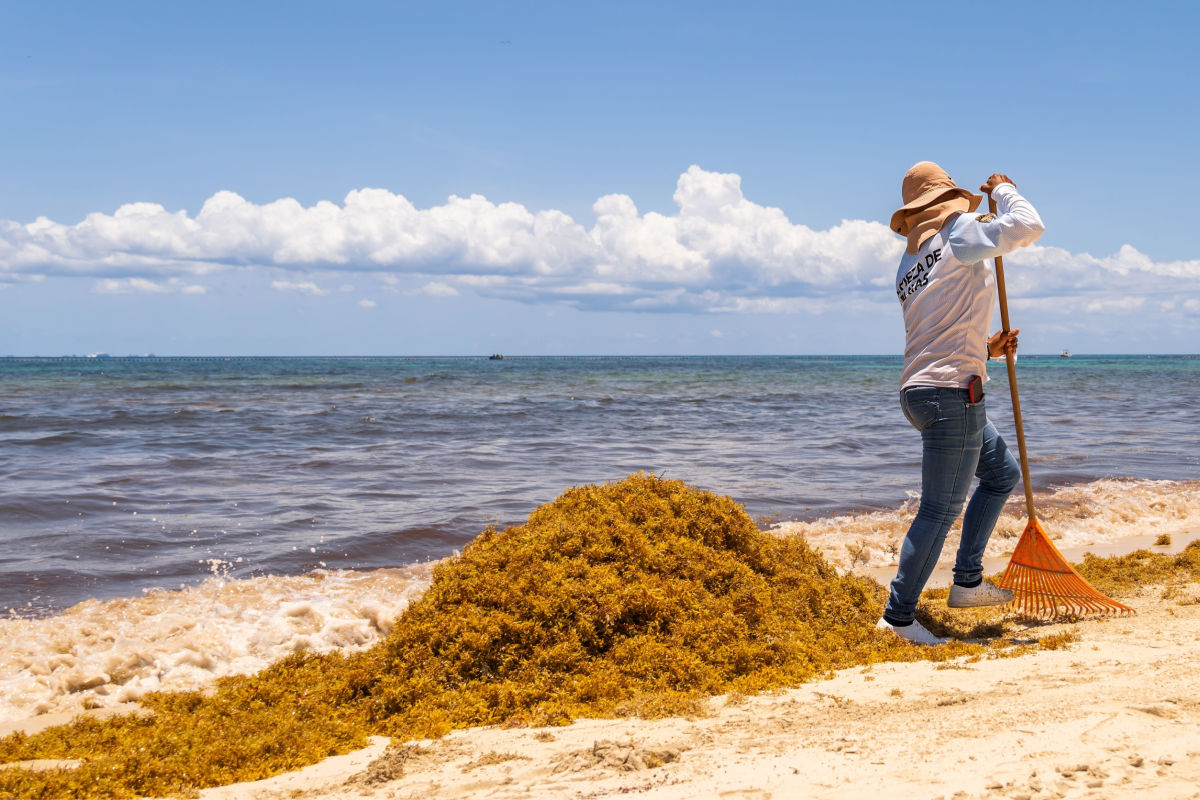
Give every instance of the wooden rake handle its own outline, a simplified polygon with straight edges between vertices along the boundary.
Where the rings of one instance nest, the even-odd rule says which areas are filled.
[[[1020,457],[1020,463],[1027,507],[1028,520],[1036,520],[1026,444],[1021,413],[1015,365],[1015,354],[1006,350],[1007,371],[1009,380],[1015,426]],[[995,272],[1003,330],[1006,334],[1011,330],[1008,311],[1002,257],[995,256]],[[989,193],[989,211],[993,214],[997,214],[997,205],[995,200]]]

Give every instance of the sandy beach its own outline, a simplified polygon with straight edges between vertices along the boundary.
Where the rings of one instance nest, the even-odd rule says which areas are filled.
[[[1200,583],[1178,586],[1147,585],[1123,600],[1138,610],[1136,616],[1061,623],[1013,622],[1008,638],[1015,646],[1064,633],[1075,638],[1062,649],[1040,649],[1013,657],[967,656],[944,662],[886,663],[840,670],[831,678],[772,693],[712,697],[695,717],[656,719],[580,719],[565,727],[486,727],[455,731],[438,740],[402,741],[373,736],[369,747],[272,778],[203,790],[206,800],[255,800],[371,798],[597,798],[631,796],[677,800],[697,798],[1062,798],[1200,798],[1200,609]],[[0,736],[20,729],[30,734],[73,717],[66,711],[0,725]],[[1151,550],[1177,553],[1200,536],[1198,531]],[[1111,544],[1106,554],[1128,552],[1151,543],[1137,539]],[[84,712],[101,716],[140,710],[127,703]],[[28,766],[45,769],[72,763],[47,761]],[[940,570],[929,587],[949,582]]]
[[[600,798],[622,796],[654,798],[1036,798],[1200,798],[1200,678],[1200,585],[1164,596],[1162,587],[1147,586],[1132,601],[1138,616],[1036,626],[1017,632],[1039,637],[1070,630],[1080,638],[1066,648],[1013,658],[886,664],[840,671],[834,678],[765,696],[712,698],[706,714],[694,718],[581,720],[567,727],[530,729],[481,728],[455,732],[440,740],[391,744],[377,737],[369,748],[269,780],[205,790],[203,798],[328,798]]]

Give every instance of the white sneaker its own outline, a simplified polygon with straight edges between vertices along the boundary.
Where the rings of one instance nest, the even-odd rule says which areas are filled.
[[[979,585],[969,588],[955,584],[951,587],[947,603],[948,607],[955,608],[962,608],[1001,605],[1011,602],[1015,596],[1012,591],[999,588],[984,580]]]
[[[881,618],[876,625],[876,629],[890,630],[902,638],[917,644],[926,645],[935,645],[944,644],[947,640],[934,635],[915,620],[911,624],[903,626],[894,626]]]

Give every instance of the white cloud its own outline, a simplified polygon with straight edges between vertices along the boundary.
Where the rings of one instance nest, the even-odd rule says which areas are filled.
[[[452,286],[443,282],[430,282],[421,288],[417,293],[431,296],[448,297],[459,296],[459,291]]]
[[[97,280],[93,285],[93,292],[104,294],[155,294],[178,293],[195,295],[207,293],[207,288],[201,285],[187,284],[177,278],[172,278],[164,282],[155,282],[147,279],[135,278],[114,279],[114,278]]]
[[[165,293],[169,291],[164,285],[140,278],[129,278],[127,279],[105,279],[97,281],[94,285],[93,291],[104,294],[147,293]]]
[[[355,285],[335,275],[371,273],[396,291],[452,298],[461,292],[528,302],[545,302],[587,309],[722,312],[821,312],[895,306],[889,286],[904,242],[879,221],[846,220],[824,231],[790,221],[781,209],[757,204],[744,195],[739,175],[708,172],[694,165],[680,176],[674,193],[675,213],[640,212],[630,197],[614,193],[597,199],[590,229],[557,210],[531,211],[516,203],[494,203],[481,196],[451,197],[442,205],[420,210],[404,197],[381,189],[354,190],[339,204],[323,201],[307,208],[291,198],[258,205],[226,190],[213,195],[194,216],[150,203],[129,203],[110,215],[95,212],[73,226],[42,218],[26,224],[0,220],[0,282],[16,282],[44,275],[90,276],[103,292],[204,292],[185,277],[232,269],[271,271],[275,290],[325,295],[314,276],[346,293]],[[1104,258],[1037,244],[1013,254],[1008,261],[1009,295],[1023,302],[1088,313],[1147,313],[1135,298],[1157,303],[1178,300],[1172,314],[1185,313],[1200,287],[1200,260],[1156,262],[1129,245]]]
[[[742,313],[791,313],[822,314],[836,310],[843,305],[834,298],[784,297],[767,297],[751,298],[735,297],[721,300],[708,308],[712,311]],[[894,295],[890,293],[883,298],[889,311],[894,311]],[[876,302],[868,298],[862,298],[860,302],[864,304]]]
[[[377,305],[375,301],[365,298],[358,300],[358,305],[364,308],[373,308]]]
[[[1140,309],[1145,305],[1146,297],[1135,297],[1098,298],[1088,301],[1085,306],[1085,310],[1090,313],[1106,313],[1135,311]]]
[[[271,283],[272,288],[278,291],[294,291],[315,296],[320,296],[327,295],[329,291],[319,287],[313,282],[309,281],[303,282],[295,282],[283,280],[276,280]]]

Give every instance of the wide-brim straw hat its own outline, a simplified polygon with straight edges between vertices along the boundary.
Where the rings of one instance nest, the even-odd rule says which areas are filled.
[[[902,185],[902,206],[891,216],[890,229],[903,236],[908,236],[910,229],[910,214],[952,197],[961,197],[967,200],[969,204],[968,213],[975,211],[982,201],[982,195],[976,195],[957,185],[949,175],[935,162],[923,161],[916,164],[905,174]]]

